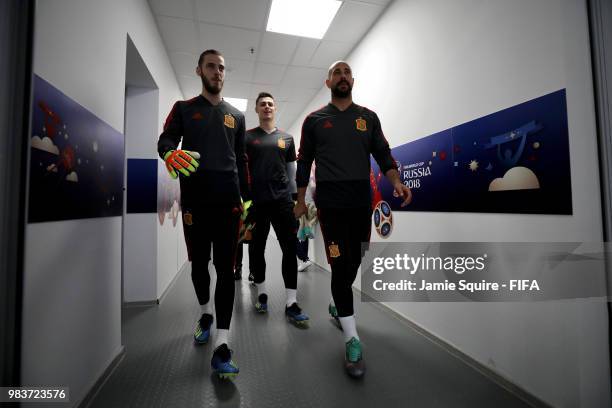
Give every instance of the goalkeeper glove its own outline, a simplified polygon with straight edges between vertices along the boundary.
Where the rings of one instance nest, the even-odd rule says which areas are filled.
[[[242,203],[242,212],[240,218],[239,238],[238,242],[246,241],[250,241],[252,237],[252,231],[255,226],[255,208],[252,201],[250,200]]]
[[[197,152],[184,150],[171,150],[165,153],[164,158],[168,172],[173,179],[177,179],[178,175],[177,171],[188,177],[192,173],[196,171],[199,166],[198,158],[199,160],[201,155]]]

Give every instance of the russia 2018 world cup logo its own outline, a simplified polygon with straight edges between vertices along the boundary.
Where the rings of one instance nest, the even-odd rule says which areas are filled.
[[[380,200],[376,205],[374,209],[373,216],[374,225],[376,231],[380,237],[385,239],[389,237],[392,231],[393,227],[393,218],[391,209],[389,205],[386,201]]]

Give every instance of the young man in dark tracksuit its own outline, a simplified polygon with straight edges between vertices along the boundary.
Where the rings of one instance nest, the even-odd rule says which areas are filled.
[[[202,94],[187,101],[180,101],[175,103],[166,121],[158,142],[158,154],[165,160],[167,168],[174,179],[180,174],[181,198],[184,231],[189,257],[192,263],[192,279],[198,300],[202,310],[202,316],[196,325],[194,336],[196,342],[202,344],[208,341],[213,321],[208,266],[211,244],[217,279],[214,299],[216,318],[215,350],[211,362],[212,367],[222,378],[235,376],[239,370],[231,358],[231,352],[228,347],[228,338],[234,300],[234,287],[233,270],[239,230],[239,221],[242,210],[241,195],[248,195],[248,166],[245,148],[245,120],[243,114],[221,98],[221,91],[224,81],[225,69],[223,56],[217,50],[207,50],[200,55],[196,72],[203,82]],[[177,149],[182,139],[182,151]]]
[[[308,115],[303,124],[297,170],[298,201],[294,211],[297,218],[306,212],[305,198],[312,162],[316,160],[315,176],[317,184],[316,204],[319,211],[318,216],[326,248],[326,254],[332,270],[331,288],[334,304],[330,304],[330,314],[339,320],[345,336],[345,367],[349,375],[359,378],[366,372],[354,316],[352,288],[363,255],[361,244],[370,240],[372,206],[369,178],[371,153],[399,196],[404,198],[403,207],[411,201],[411,192],[401,181],[387,141],[384,137],[378,117],[373,111],[353,103],[351,92],[354,81],[350,67],[346,62],[338,61],[329,68],[326,84],[331,91],[331,103]]]
[[[259,118],[260,126],[248,131],[246,135],[246,146],[249,159],[249,167],[252,180],[252,195],[255,208],[255,226],[252,239],[249,245],[249,254],[250,270],[254,277],[254,282],[258,289],[258,300],[254,307],[261,313],[267,312],[267,293],[265,279],[266,264],[264,254],[271,223],[273,226],[283,254],[281,268],[287,296],[285,312],[289,321],[299,326],[305,326],[310,318],[299,308],[297,301],[297,278],[296,237],[298,224],[293,212],[294,203],[291,196],[292,190],[290,180],[294,178],[296,154],[293,137],[277,128],[275,124],[276,104],[271,94],[263,92],[257,96],[255,109]]]

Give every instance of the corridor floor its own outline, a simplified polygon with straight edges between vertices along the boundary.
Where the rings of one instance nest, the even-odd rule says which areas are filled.
[[[210,363],[212,345],[195,346],[192,337],[193,327],[200,314],[188,270],[181,273],[160,305],[148,307],[128,307],[123,310],[123,343],[126,348],[126,356],[90,404],[93,408],[144,407],[318,407],[471,407],[527,407],[527,404],[423,336],[385,310],[355,298],[358,329],[364,348],[367,373],[362,380],[352,380],[343,371],[344,346],[341,332],[329,318],[327,308],[330,296],[330,274],[314,265],[300,274],[298,300],[311,319],[310,329],[299,329],[287,323],[284,317],[284,290],[280,273],[280,250],[269,247],[267,259],[268,263],[269,313],[265,315],[256,314],[253,307],[257,291],[246,281],[246,266],[242,282],[237,282],[235,303],[229,346],[235,350],[234,358],[241,371],[235,381],[223,382],[211,374]]]

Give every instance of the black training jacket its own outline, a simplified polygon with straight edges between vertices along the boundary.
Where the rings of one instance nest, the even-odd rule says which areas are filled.
[[[291,200],[291,192],[287,170],[287,163],[296,161],[296,152],[293,137],[278,128],[269,134],[259,126],[246,132],[246,146],[249,159],[249,172],[251,176],[251,183],[252,197],[256,203],[261,203],[284,199]]]
[[[318,208],[348,208],[367,207],[371,206],[370,175],[370,153],[374,158],[384,174],[390,169],[396,168],[396,164],[391,154],[389,145],[383,134],[379,119],[373,111],[353,103],[343,112],[331,103],[307,116],[303,123],[296,178],[297,187],[307,187],[312,163],[316,161],[315,177],[317,185],[315,200]]]
[[[177,148],[181,141],[183,150],[197,151],[200,155],[200,165],[196,172],[187,177],[180,175],[181,191],[181,203],[183,207],[192,208],[196,206],[216,206],[228,204],[234,205],[240,202],[240,195],[248,199],[250,194],[249,187],[248,162],[245,147],[245,119],[242,113],[225,101],[215,106],[204,97],[200,95],[192,99],[175,103],[164,125],[164,130],[158,140],[158,152],[162,160],[166,152]]]

